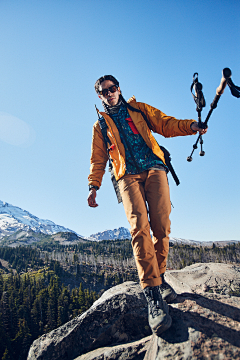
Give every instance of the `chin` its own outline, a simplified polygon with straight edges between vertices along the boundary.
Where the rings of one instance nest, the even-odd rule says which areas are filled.
[[[108,104],[111,106],[114,106],[118,103],[115,101]]]

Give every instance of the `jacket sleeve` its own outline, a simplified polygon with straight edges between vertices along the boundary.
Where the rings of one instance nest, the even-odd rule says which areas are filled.
[[[108,157],[105,144],[99,124],[96,122],[93,127],[92,144],[91,148],[90,169],[90,173],[88,177],[88,184],[91,185],[97,186],[100,188],[102,182],[102,178],[105,172],[106,165],[108,158]]]
[[[190,126],[196,120],[179,120],[173,117],[168,116],[161,111],[149,105],[142,103],[137,102],[139,109],[144,112],[148,119],[152,127],[153,131],[162,135],[167,138],[169,137],[182,136],[196,134],[196,132],[191,129]]]

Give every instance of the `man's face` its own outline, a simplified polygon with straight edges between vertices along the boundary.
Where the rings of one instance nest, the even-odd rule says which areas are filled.
[[[115,106],[118,102],[120,94],[120,87],[117,87],[116,85],[116,91],[111,93],[111,89],[113,91],[114,89],[114,88],[112,89],[111,87],[115,85],[112,81],[108,80],[104,80],[101,84],[99,88],[100,91],[106,90],[110,88],[106,93],[105,95],[98,95],[101,100],[105,102],[108,106]]]

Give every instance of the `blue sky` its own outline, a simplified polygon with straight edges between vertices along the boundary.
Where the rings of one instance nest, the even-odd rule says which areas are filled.
[[[193,73],[198,72],[207,104],[201,116],[205,119],[220,81],[222,69],[228,66],[232,71],[232,80],[240,87],[240,41],[240,3],[236,1],[160,1],[124,0],[116,1],[18,0],[0,0],[0,156],[1,162],[0,199],[22,208],[41,218],[51,220],[60,225],[65,226],[85,236],[98,232],[123,226],[129,228],[122,205],[118,205],[108,172],[104,176],[103,184],[98,194],[99,208],[93,209],[87,207],[89,162],[91,144],[92,126],[96,119],[94,104],[101,108],[101,103],[94,91],[94,84],[97,78],[105,74],[112,74],[118,78],[125,99],[135,95],[138,101],[147,103],[160,109],[167,114],[180,119],[196,119],[197,114],[190,90]],[[208,133],[204,137],[205,157],[200,157],[196,150],[192,163],[186,161],[196,137],[192,136],[169,139],[156,135],[157,141],[170,150],[173,164],[181,182],[179,187],[169,178],[171,197],[174,207],[171,214],[172,228],[171,236],[203,241],[212,240],[240,240],[239,215],[240,196],[239,191],[239,142],[240,124],[239,120],[240,100],[231,96],[230,91],[226,89],[210,119]]]

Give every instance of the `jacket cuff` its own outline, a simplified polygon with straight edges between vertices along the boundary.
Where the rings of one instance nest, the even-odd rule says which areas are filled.
[[[192,130],[192,126],[191,128],[192,124],[197,123],[195,120],[193,121],[192,121],[190,125],[190,129],[193,133],[194,134],[198,133],[196,132],[198,131]]]
[[[98,186],[90,185],[89,186],[89,192],[93,187],[96,191],[97,190],[100,188]]]

